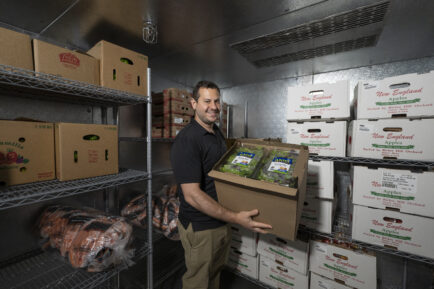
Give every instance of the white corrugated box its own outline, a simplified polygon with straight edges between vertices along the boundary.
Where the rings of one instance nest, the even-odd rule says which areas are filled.
[[[256,256],[257,252],[257,233],[256,233],[241,226],[234,224],[230,224],[232,233],[232,237],[230,247],[234,248],[243,253],[248,254],[252,256]]]
[[[268,285],[276,288],[285,289],[308,289],[308,285],[309,277],[308,275],[301,274],[295,271],[285,267],[262,255],[258,255],[260,260],[259,265],[259,280],[264,283]]]
[[[373,119],[390,118],[394,116],[402,116],[410,118],[419,117],[430,117],[434,116],[434,70],[429,73],[423,74],[409,74],[391,77],[376,81],[360,81],[355,89],[355,113],[357,119]]]
[[[341,284],[333,280],[332,280],[311,272],[310,279],[310,285],[309,289],[352,289],[352,288]]]
[[[434,161],[434,151],[432,143],[434,143],[434,119],[419,119],[415,120],[403,119],[386,119],[374,121],[362,120],[355,120],[351,122],[349,128],[348,147],[348,155],[354,157],[379,158],[377,159],[389,158],[430,161]]]
[[[350,115],[350,111],[349,94],[350,90],[349,85],[349,81],[344,80],[334,83],[324,83],[295,87],[289,87],[287,101],[288,105],[287,116],[287,120],[303,120],[320,119],[324,120],[337,119],[349,119]]]
[[[360,205],[383,209],[390,208],[398,209],[402,213],[409,213],[434,218],[434,199],[433,195],[434,181],[434,172],[425,171],[413,172],[409,170],[378,168],[370,168],[362,166],[353,166],[353,204]]]
[[[310,271],[333,280],[338,280],[342,282],[347,286],[362,289],[375,289],[377,284],[376,265],[376,257],[362,253],[328,244],[311,240],[310,243],[310,252],[309,265]]]
[[[353,216],[352,239],[357,240],[383,247],[391,247],[401,251],[430,258],[434,258],[434,220],[430,218],[401,213],[388,210],[376,209],[355,205]]]
[[[308,261],[309,243],[298,240],[294,241],[285,240],[271,234],[260,234],[259,237],[258,247],[257,250],[259,254],[264,256],[286,267],[306,275],[308,271]]]
[[[334,199],[334,161],[320,161],[308,160],[308,174],[307,179],[306,198],[313,198]]]
[[[288,123],[287,126],[287,143],[305,145],[309,147],[309,153],[324,156],[328,156],[345,157],[346,149],[346,138],[347,128],[346,121],[336,121],[334,122],[318,122]]]
[[[330,200],[310,198],[305,198],[303,209],[300,220],[300,224],[313,229],[320,232],[328,233],[332,233],[333,218],[335,206],[335,200]]]
[[[241,252],[232,248],[231,247],[226,265],[231,268],[254,279],[258,279],[259,269],[259,255],[255,256],[251,256],[247,254]]]

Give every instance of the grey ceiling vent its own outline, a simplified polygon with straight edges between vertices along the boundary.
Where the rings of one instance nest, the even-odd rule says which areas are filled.
[[[382,30],[384,18],[389,5],[389,1],[383,1],[372,5],[361,7],[354,10],[335,15],[295,27],[249,40],[229,45],[254,64],[260,67],[279,64],[291,61],[316,57],[375,45],[378,38]]]
[[[333,44],[305,50],[299,51],[294,53],[290,53],[278,56],[252,61],[257,67],[265,67],[272,66],[295,61],[304,60],[336,53],[349,51],[361,48],[372,46],[376,44],[379,35],[373,35],[351,40],[349,40]]]

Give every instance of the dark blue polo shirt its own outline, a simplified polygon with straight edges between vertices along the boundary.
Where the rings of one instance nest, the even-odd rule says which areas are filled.
[[[186,229],[191,222],[194,231],[198,231],[220,227],[226,223],[211,217],[197,210],[186,202],[180,186],[180,184],[189,183],[199,183],[201,190],[217,201],[217,196],[214,181],[208,174],[216,163],[223,155],[226,151],[226,146],[223,135],[217,126],[214,124],[214,134],[209,132],[205,129],[197,122],[193,118],[190,124],[189,124],[179,132],[171,149],[171,161],[174,174],[178,187],[178,191],[180,198],[180,205],[179,220]]]

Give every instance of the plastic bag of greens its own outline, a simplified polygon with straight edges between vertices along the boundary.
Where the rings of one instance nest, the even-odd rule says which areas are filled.
[[[297,150],[286,151],[272,150],[267,157],[263,161],[258,174],[257,179],[265,181],[295,188],[297,187],[298,179],[293,176],[294,168],[298,154]]]
[[[225,172],[236,174],[240,176],[248,177],[252,176],[254,172],[256,167],[261,159],[264,153],[262,147],[253,148],[243,147],[238,147],[225,161],[220,168],[220,171]]]

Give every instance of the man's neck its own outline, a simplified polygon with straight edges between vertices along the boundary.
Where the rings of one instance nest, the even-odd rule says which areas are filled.
[[[199,123],[204,129],[211,133],[214,133],[214,127],[213,129],[214,123],[208,124],[207,124],[202,121],[195,115],[194,120],[195,118],[195,121]]]

